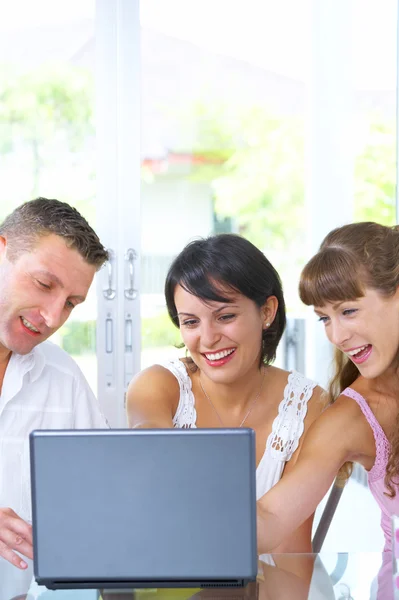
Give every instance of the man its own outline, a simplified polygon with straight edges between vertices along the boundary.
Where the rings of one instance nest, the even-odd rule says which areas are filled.
[[[107,425],[95,398],[78,366],[64,351],[46,340],[63,325],[77,305],[84,301],[96,272],[109,257],[96,234],[79,212],[68,204],[44,198],[39,198],[22,205],[13,211],[0,226],[0,600],[8,600],[13,595],[26,593],[32,576],[32,542],[29,465],[29,433],[35,429],[105,428]]]

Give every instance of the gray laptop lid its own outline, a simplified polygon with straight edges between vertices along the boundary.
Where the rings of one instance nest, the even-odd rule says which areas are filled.
[[[35,577],[39,583],[56,588],[68,587],[167,586],[242,585],[257,576],[255,451],[254,431],[247,429],[144,430],[113,430],[35,431],[30,436]]]

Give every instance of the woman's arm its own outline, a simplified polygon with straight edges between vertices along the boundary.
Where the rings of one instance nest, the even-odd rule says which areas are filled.
[[[372,432],[358,405],[348,397],[342,396],[331,406],[312,424],[306,435],[296,463],[292,469],[266,494],[258,502],[258,548],[260,553],[271,552],[282,546],[289,538],[313,513],[333,482],[339,469],[346,461],[357,460],[362,456],[375,456],[375,445]]]
[[[177,409],[180,393],[179,383],[172,373],[160,365],[155,365],[142,371],[135,376],[130,383],[127,392],[127,415],[130,428],[173,428],[173,417]]]
[[[309,560],[309,553],[312,553],[312,530],[314,515],[313,512],[310,517],[307,519],[276,548],[273,551],[273,558],[276,565],[279,569],[292,573],[293,578],[305,582],[305,585],[310,583],[313,567],[313,560]],[[299,442],[298,447],[286,465],[283,473],[282,478],[286,477],[294,467],[298,459],[305,436],[311,426],[322,413],[326,406],[326,392],[318,386],[314,388],[312,396],[308,402],[307,411],[304,423],[304,430]],[[303,560],[299,557],[304,557]]]

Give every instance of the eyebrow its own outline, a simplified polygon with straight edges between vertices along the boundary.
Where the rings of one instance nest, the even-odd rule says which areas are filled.
[[[40,270],[35,272],[35,274],[44,276],[45,277],[63,289],[65,287],[63,283],[57,276],[50,272],[46,270]],[[74,298],[83,302],[86,300],[86,297],[81,295],[72,295],[68,297],[70,298]]]
[[[338,310],[341,305],[347,302],[348,302],[348,300],[344,300],[342,301],[334,303],[336,304],[331,304],[332,307],[334,311]],[[316,308],[314,308],[314,312],[317,314],[322,313],[323,311]]]
[[[226,304],[213,311],[213,314],[217,314],[221,311],[227,308],[239,308],[238,305]],[[196,315],[192,313],[180,312],[176,314],[179,316],[184,316],[195,317]]]
[[[239,308],[239,306],[237,305],[232,304],[228,303],[230,304],[226,304],[217,309],[217,310],[214,311],[213,310],[214,314],[216,314],[223,310],[227,308]]]

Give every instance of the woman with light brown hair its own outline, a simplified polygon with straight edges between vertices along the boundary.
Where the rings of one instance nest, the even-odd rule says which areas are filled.
[[[362,464],[368,473],[369,488],[381,509],[381,524],[385,538],[384,551],[391,551],[391,516],[399,513],[399,255],[399,231],[370,221],[342,226],[330,232],[322,243],[319,251],[302,270],[299,288],[300,297],[305,304],[313,306],[330,342],[335,346],[335,373],[329,388],[331,406],[316,420],[307,433],[297,462],[291,472],[258,501],[259,545],[262,551],[270,551],[295,530],[313,511],[328,490],[338,472],[345,480],[350,473],[353,461]],[[392,578],[389,578],[384,596],[380,586],[380,597],[386,599],[392,595]]]

